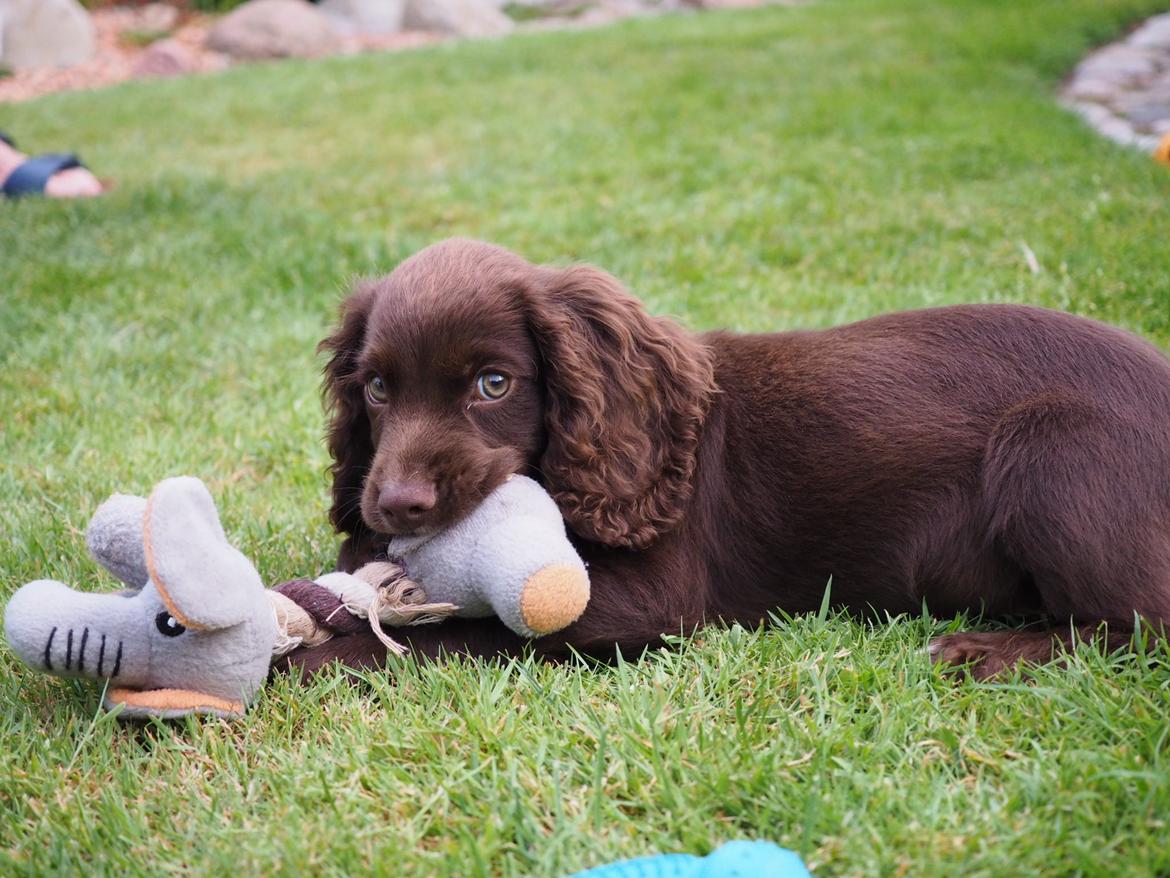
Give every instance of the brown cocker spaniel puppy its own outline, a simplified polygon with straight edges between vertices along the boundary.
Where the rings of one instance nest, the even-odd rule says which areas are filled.
[[[1114,636],[1130,633],[1137,615],[1160,625],[1170,622],[1170,362],[1152,346],[1122,331],[1079,317],[1023,306],[960,306],[891,314],[824,331],[749,335],[688,332],[669,320],[650,316],[616,279],[595,267],[539,267],[498,246],[453,239],[427,248],[383,278],[361,284],[344,304],[340,326],[327,340],[326,392],[333,414],[327,442],[334,459],[332,522],[347,537],[338,564],[348,570],[382,554],[390,533],[423,532],[457,520],[512,471],[531,474],[552,492],[591,571],[592,601],[578,623],[533,645],[543,655],[631,653],[715,619],[757,625],[778,609],[794,614],[818,609],[830,580],[832,603],[864,615],[971,612],[1048,618],[1049,629],[949,635],[935,640],[930,651],[939,660],[973,662],[973,673],[985,677],[1021,660],[1044,661],[1104,621]],[[402,631],[420,655],[515,653],[523,644],[492,619],[459,621]],[[291,656],[309,671],[335,659],[354,664],[380,663],[384,651],[374,636],[354,635]]]

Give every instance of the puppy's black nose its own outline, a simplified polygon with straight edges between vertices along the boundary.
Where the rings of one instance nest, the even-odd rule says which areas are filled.
[[[383,486],[379,492],[378,505],[384,515],[395,530],[408,531],[418,527],[435,507],[437,502],[437,493],[434,483],[417,481],[390,483]]]

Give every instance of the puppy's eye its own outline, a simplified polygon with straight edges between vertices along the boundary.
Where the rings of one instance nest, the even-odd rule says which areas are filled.
[[[510,387],[511,379],[504,375],[492,372],[485,372],[478,376],[476,384],[477,393],[484,399],[489,401],[500,399],[507,393]]]
[[[367,382],[366,389],[367,395],[371,402],[378,404],[384,404],[387,399],[387,393],[385,385],[381,377],[376,375]]]

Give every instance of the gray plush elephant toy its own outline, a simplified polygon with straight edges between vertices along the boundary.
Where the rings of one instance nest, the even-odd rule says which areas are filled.
[[[51,579],[27,583],[11,598],[5,613],[5,634],[13,650],[27,665],[58,675],[109,679],[104,706],[122,708],[121,716],[240,715],[265,681],[278,632],[277,616],[261,578],[250,561],[228,543],[210,493],[199,479],[182,477],[161,481],[148,498],[116,494],[100,506],[86,530],[91,555],[131,589],[113,594],[82,593]]]
[[[253,564],[227,541],[211,496],[200,480],[182,476],[161,481],[147,498],[117,494],[99,506],[86,532],[90,554],[131,589],[117,594],[83,593],[54,580],[34,580],[17,591],[6,607],[4,626],[9,645],[26,664],[54,675],[109,679],[104,704],[124,717],[176,717],[194,713],[240,717],[265,681],[273,657],[369,626],[392,653],[406,653],[381,627],[430,624],[450,615],[483,616],[495,613],[519,634],[532,638],[563,628],[580,616],[590,596],[586,567],[573,548],[556,504],[537,483],[516,475],[497,488],[467,517],[442,531],[420,538],[396,538],[391,545],[397,562],[372,562],[354,573],[333,572],[312,580],[294,580],[266,590]]]

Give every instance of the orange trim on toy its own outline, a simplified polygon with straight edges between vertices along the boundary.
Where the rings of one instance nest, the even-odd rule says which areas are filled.
[[[116,704],[123,704],[132,707],[160,710],[180,709],[184,710],[211,709],[225,712],[243,714],[245,709],[243,702],[230,700],[207,694],[189,690],[177,689],[136,690],[123,688],[113,688],[107,691],[107,699]]]
[[[186,628],[197,630],[209,630],[208,626],[193,622],[185,614],[181,613],[170,596],[162,579],[158,572],[154,557],[151,536],[151,513],[154,496],[153,492],[148,499],[144,515],[143,532],[145,562],[149,575],[168,610],[175,619]]]

